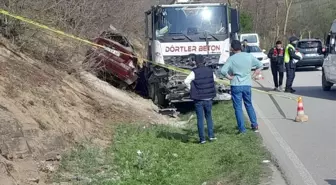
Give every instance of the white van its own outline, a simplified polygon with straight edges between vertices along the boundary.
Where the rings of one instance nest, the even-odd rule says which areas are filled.
[[[256,45],[260,47],[259,37],[257,33],[247,33],[245,34],[240,34],[239,38],[240,42],[242,42],[246,39],[249,45]]]

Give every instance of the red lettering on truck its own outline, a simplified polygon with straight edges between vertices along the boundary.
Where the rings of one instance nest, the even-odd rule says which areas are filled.
[[[175,46],[171,45],[173,46],[166,46],[165,48],[165,52],[173,52],[171,53],[178,52],[198,52],[208,52],[206,51],[215,52],[220,52],[221,50],[221,49],[220,45],[212,45],[206,46],[208,45],[203,45],[196,47],[198,46]]]

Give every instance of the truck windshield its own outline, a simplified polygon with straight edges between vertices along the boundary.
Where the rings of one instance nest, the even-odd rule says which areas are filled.
[[[155,29],[157,37],[161,37],[167,35],[175,35],[179,34],[184,35],[189,35],[202,34],[206,32],[212,35],[216,35],[227,34],[226,26],[227,22],[226,11],[225,6],[188,6],[183,7],[166,7],[162,8],[162,13],[156,17]]]

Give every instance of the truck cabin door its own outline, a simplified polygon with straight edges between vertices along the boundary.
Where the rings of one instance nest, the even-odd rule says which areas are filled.
[[[152,30],[153,26],[151,25],[153,24],[152,17],[152,13],[150,9],[149,11],[145,12],[145,35],[147,39],[152,40]]]

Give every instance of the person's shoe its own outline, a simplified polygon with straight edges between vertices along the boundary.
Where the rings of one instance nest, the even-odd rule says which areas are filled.
[[[215,137],[211,138],[208,139],[211,141],[211,142],[217,140],[217,138]]]
[[[254,127],[253,126],[252,131],[258,133],[259,131],[258,126]]]
[[[291,89],[285,89],[285,92],[288,93],[293,93]]]
[[[279,88],[279,91],[282,91],[280,92],[284,91],[282,86],[279,86],[278,90]]]
[[[200,144],[205,144],[207,142],[205,141],[200,141]]]
[[[285,92],[289,93],[293,93],[296,92],[294,89],[290,88],[286,88],[285,91]]]

